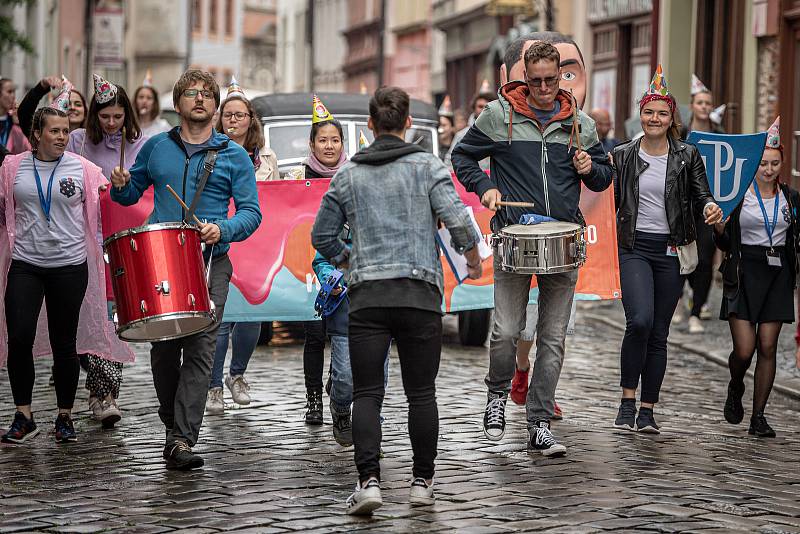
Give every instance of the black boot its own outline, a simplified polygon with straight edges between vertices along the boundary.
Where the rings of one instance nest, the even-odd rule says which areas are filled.
[[[750,435],[754,435],[758,437],[775,437],[776,435],[775,431],[770,426],[767,422],[763,412],[755,413],[751,418],[750,425],[748,432]]]
[[[322,389],[317,390],[308,390],[307,393],[307,406],[306,404],[307,411],[305,415],[305,423],[311,425],[323,425],[323,414]]]
[[[742,398],[745,391],[745,387],[744,383],[735,383],[733,379],[729,382],[727,396],[724,406],[724,416],[726,421],[731,424],[739,424],[743,420],[744,414],[744,410],[742,402]]]

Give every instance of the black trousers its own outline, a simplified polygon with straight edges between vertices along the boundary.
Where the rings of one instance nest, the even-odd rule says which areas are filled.
[[[667,237],[637,232],[633,250],[620,249],[619,253],[622,296],[626,319],[626,328],[621,348],[621,388],[637,389],[641,379],[641,402],[658,403],[660,390],[666,370],[667,360],[667,341],[671,319],[680,296],[684,281],[680,273],[679,259],[675,256],[666,256]]]
[[[692,304],[691,315],[699,317],[703,306],[707,301],[713,279],[713,263],[716,247],[713,238],[713,231],[712,227],[706,224],[702,216],[696,220],[697,238],[698,264],[694,272],[687,277],[692,291]]]
[[[303,360],[305,384],[307,390],[321,390],[323,386],[324,353],[326,341],[326,329],[324,320],[316,320],[312,321],[304,321],[303,325],[305,337],[303,356]]]
[[[409,406],[408,417],[408,430],[413,452],[413,476],[428,479],[434,476],[434,461],[437,455],[439,423],[434,381],[438,373],[441,351],[442,319],[439,313],[411,308],[365,308],[349,314],[349,345],[353,382],[353,436],[355,451],[355,462],[362,482],[373,476],[380,478],[379,454],[382,436],[380,414],[385,393],[384,378],[384,363],[392,338],[396,341],[401,367],[403,385]]]
[[[81,307],[88,284],[88,269],[86,261],[80,265],[49,268],[40,267],[18,260],[12,260],[8,274],[5,298],[5,305],[8,336],[8,361],[7,368],[15,406],[26,406],[31,404],[35,375],[33,357],[33,350],[38,320],[44,300],[46,307],[49,339],[53,355],[53,370],[58,408],[63,409],[72,409],[78,384],[80,364],[76,349],[77,331]]]

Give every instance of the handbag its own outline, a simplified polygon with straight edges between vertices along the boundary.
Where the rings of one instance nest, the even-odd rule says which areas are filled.
[[[677,251],[680,267],[680,275],[686,275],[691,274],[696,268],[699,262],[697,248],[697,242],[693,241],[686,245],[677,247]]]

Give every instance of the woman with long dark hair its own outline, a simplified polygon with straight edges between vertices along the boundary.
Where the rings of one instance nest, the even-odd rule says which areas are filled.
[[[764,413],[775,377],[778,340],[783,324],[795,322],[794,292],[798,267],[797,256],[800,245],[797,209],[800,204],[800,194],[779,180],[785,153],[779,135],[779,118],[769,130],[766,144],[754,182],[726,223],[715,225],[716,244],[726,253],[720,269],[723,275],[724,290],[719,319],[728,321],[734,348],[729,357],[730,380],[724,407],[724,417],[730,424],[739,424],[745,415],[742,400],[745,389],[745,377],[755,353],[756,359],[752,411],[748,433],[760,437],[775,437],[775,432],[767,422]]]
[[[23,443],[39,432],[30,407],[35,376],[33,355],[52,352],[58,414],[55,420],[55,440],[59,443],[75,441],[77,437],[71,416],[79,375],[78,350],[90,350],[99,355],[131,361],[134,357],[126,345],[118,340],[106,318],[104,262],[96,238],[98,227],[99,188],[107,183],[99,168],[78,155],[64,152],[70,130],[67,114],[61,109],[42,107],[34,114],[30,139],[32,151],[7,157],[0,171],[0,210],[5,223],[0,234],[0,287],[5,295],[0,305],[0,366],[6,362],[16,410],[12,424],[2,440],[9,443]],[[46,303],[46,329],[38,329],[37,325],[43,302]],[[63,97],[63,109],[68,107],[66,91]],[[49,350],[42,345],[49,336]]]
[[[710,193],[703,163],[697,148],[679,140],[675,98],[668,92],[660,64],[648,90],[640,101],[640,118],[644,136],[617,147],[611,153],[615,171],[614,182],[622,298],[626,319],[626,328],[621,348],[621,378],[622,398],[614,427],[650,433],[660,433],[659,427],[654,418],[653,407],[658,401],[667,363],[667,340],[670,323],[682,291],[683,277],[696,266],[696,235],[694,207],[702,210],[707,225],[721,221],[722,212]],[[641,381],[641,405],[637,418],[636,393]]]
[[[66,150],[79,154],[100,167],[104,176],[110,177],[113,168],[119,165],[121,145],[125,142],[125,168],[131,168],[146,139],[141,133],[136,116],[130,101],[124,89],[94,74],[94,92],[86,119],[86,128],[75,129],[70,135]],[[95,418],[107,428],[112,426],[123,417],[117,402],[122,379],[122,364],[101,359],[89,354],[86,387],[90,391],[89,406]]]

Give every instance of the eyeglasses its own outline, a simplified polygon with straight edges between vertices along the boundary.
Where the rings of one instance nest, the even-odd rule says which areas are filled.
[[[239,121],[243,120],[247,117],[251,117],[251,113],[239,112],[234,112],[236,113],[229,112],[225,112],[222,116],[223,119],[229,120],[234,117]]]
[[[191,88],[193,89],[185,89],[181,95],[188,98],[195,98],[199,95],[201,95],[203,99],[210,99],[214,97],[214,95],[211,91],[207,90],[200,90]]]
[[[540,88],[543,82],[547,87],[551,88],[558,85],[559,80],[558,76],[543,78],[526,78],[526,83],[530,86],[536,88]]]

